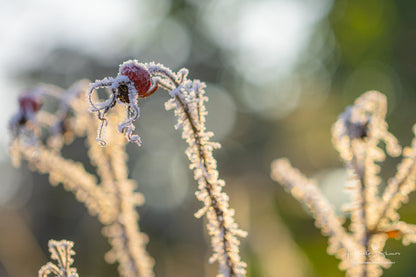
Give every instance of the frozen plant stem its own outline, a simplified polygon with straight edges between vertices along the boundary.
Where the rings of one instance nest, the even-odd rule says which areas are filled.
[[[241,275],[236,273],[235,268],[236,266],[231,258],[230,250],[230,243],[227,238],[229,237],[230,231],[226,226],[224,219],[224,214],[223,210],[219,207],[218,203],[214,195],[213,186],[204,175],[203,180],[205,184],[205,188],[211,202],[210,206],[214,209],[216,217],[220,230],[222,241],[222,247],[224,250],[226,267],[228,267],[229,272],[228,276],[239,276]],[[196,127],[191,118],[188,107],[182,102],[178,96],[176,96],[176,100],[180,103],[182,107],[193,132],[195,144],[197,145],[199,158],[202,161],[204,170],[206,172],[208,172],[208,167],[206,163],[206,159],[204,151],[202,146],[200,142],[201,140],[199,133]]]
[[[376,277],[382,275],[382,268],[388,268],[393,263],[382,253],[387,239],[401,239],[404,245],[416,242],[416,226],[402,221],[397,211],[403,203],[408,202],[408,195],[416,189],[415,183],[416,171],[416,125],[412,128],[415,136],[410,147],[406,147],[402,154],[403,158],[394,177],[387,181],[387,186],[382,193],[381,187],[380,168],[379,164],[386,159],[386,153],[393,157],[399,156],[402,152],[397,140],[388,130],[388,126],[385,120],[387,109],[387,101],[384,95],[375,91],[370,91],[358,98],[353,106],[347,108],[334,125],[332,131],[333,143],[344,162],[350,177],[351,184],[346,185],[346,189],[351,190],[351,204],[343,209],[352,216],[348,231],[342,227],[342,219],[339,219],[330,203],[319,191],[315,184],[302,175],[298,170],[294,169],[286,159],[280,159],[273,162],[272,167],[272,178],[277,181],[298,200],[307,206],[315,218],[316,226],[321,228],[323,234],[329,236],[329,242],[328,253],[336,255],[341,261],[340,268],[346,271],[347,276],[362,277]],[[385,144],[385,150],[379,146]]]
[[[369,233],[367,219],[367,202],[365,188],[365,175],[366,169],[365,167],[366,163],[364,162],[367,157],[366,151],[362,160],[354,154],[354,150],[351,149],[353,156],[352,160],[350,164],[351,169],[355,176],[358,180],[359,192],[357,195],[357,205],[359,205],[359,216],[362,218],[359,220],[360,224],[357,228],[357,230],[362,230],[362,237],[360,240],[360,244],[365,248],[365,253],[369,253]],[[362,276],[367,277],[367,266],[364,266]],[[365,259],[364,264],[369,264],[369,256],[365,254]]]
[[[137,224],[138,218],[136,208],[144,202],[143,194],[135,192],[136,184],[128,178],[127,157],[125,146],[128,141],[141,145],[140,135],[134,134],[135,127],[133,123],[140,115],[138,100],[149,96],[159,88],[169,91],[171,98],[165,105],[166,109],[173,109],[178,119],[177,128],[182,127],[182,137],[189,144],[186,153],[191,163],[190,167],[198,184],[197,198],[205,204],[194,216],[199,217],[206,215],[208,221],[207,226],[213,249],[213,254],[209,262],[219,262],[218,277],[244,277],[246,264],[240,260],[238,237],[246,237],[246,232],[240,230],[234,220],[234,210],[229,208],[229,197],[222,189],[226,182],[218,178],[217,163],[212,154],[213,150],[221,145],[211,142],[212,132],[205,132],[205,117],[207,113],[204,102],[208,99],[204,94],[205,84],[197,80],[187,80],[188,71],[182,68],[177,74],[159,64],[149,63],[143,64],[136,61],[127,61],[120,66],[119,74],[115,78],[109,77],[90,84],[88,89],[84,79],[65,91],[51,86],[41,86],[19,97],[19,111],[10,121],[13,138],[10,148],[10,153],[15,165],[19,165],[21,159],[27,160],[30,168],[49,175],[50,183],[54,185],[62,183],[65,189],[72,191],[80,202],[84,203],[90,213],[97,216],[103,226],[103,235],[108,238],[112,249],[105,256],[108,262],[118,262],[120,275],[124,277],[153,277],[153,259],[149,257],[145,249],[148,239],[140,230]],[[89,158],[95,169],[95,174],[88,173],[82,164],[62,157],[62,145],[71,143],[75,137],[86,137]],[[58,110],[53,112],[42,107],[43,99],[51,96],[57,101]],[[110,97],[103,101],[93,93],[100,88],[105,88]],[[126,139],[114,132],[110,132],[105,137],[104,128],[114,129],[113,122],[119,122],[116,128]],[[96,114],[99,121],[95,120],[88,111],[87,102],[89,103],[89,111]],[[87,101],[78,96],[86,92]],[[120,120],[123,106],[125,118]],[[108,146],[102,147],[106,145],[106,140],[110,142]]]
[[[178,120],[177,128],[182,127],[182,138],[186,140],[189,146],[186,153],[191,163],[190,167],[194,172],[194,177],[200,187],[195,196],[204,203],[204,207],[195,214],[198,218],[206,213],[208,221],[207,227],[209,232],[214,253],[210,260],[210,262],[219,261],[219,276],[230,277],[236,277],[245,276],[245,263],[240,260],[238,236],[245,237],[247,233],[239,229],[233,218],[235,211],[229,208],[228,195],[221,190],[224,185],[224,181],[218,178],[217,164],[212,154],[213,150],[221,145],[208,141],[214,133],[205,131],[205,117],[207,113],[204,103],[208,98],[204,95],[205,84],[197,80],[187,80],[188,71],[182,68],[177,74],[162,65],[151,63],[142,64],[134,60],[126,62],[120,66],[120,71],[116,78],[105,78],[90,85],[87,95],[91,106],[90,111],[97,113],[97,118],[103,122],[107,122],[105,114],[118,103],[135,111],[132,115],[128,114],[127,119],[119,124],[119,131],[124,134],[127,139],[140,145],[141,141],[140,136],[131,134],[134,129],[133,122],[139,117],[140,111],[137,100],[151,95],[159,87],[167,90],[172,98],[166,103],[166,109],[174,109]],[[108,100],[98,103],[93,101],[92,94],[99,87],[108,87],[110,92]],[[98,131],[97,140],[104,146],[102,134],[106,123],[102,123]]]
[[[124,277],[153,277],[153,260],[147,253],[145,249],[148,239],[146,235],[140,232],[136,208],[144,202],[144,197],[139,193],[135,192],[136,185],[133,180],[128,179],[127,156],[125,152],[126,140],[117,134],[109,133],[109,140],[113,143],[105,148],[98,146],[96,142],[96,131],[98,127],[98,123],[91,114],[87,111],[88,107],[84,97],[89,82],[84,80],[77,83],[68,90],[57,89],[56,94],[60,96],[53,99],[58,100],[58,111],[52,113],[44,109],[32,109],[31,114],[25,110],[27,106],[35,106],[36,102],[51,94],[49,90],[44,93],[45,87],[43,86],[30,92],[24,96],[25,101],[31,105],[20,106],[20,110],[10,123],[15,136],[10,146],[10,153],[16,166],[19,165],[21,159],[27,160],[30,169],[49,174],[50,184],[55,185],[62,183],[65,189],[73,192],[79,202],[84,203],[91,215],[95,215],[104,226],[103,233],[108,239],[112,249],[106,254],[106,261],[111,262],[118,262],[120,275]],[[82,164],[62,156],[61,148],[65,143],[70,144],[75,137],[86,137],[86,142],[91,163],[95,168],[95,174],[87,172]],[[116,108],[109,118],[117,122],[121,116],[121,110]]]

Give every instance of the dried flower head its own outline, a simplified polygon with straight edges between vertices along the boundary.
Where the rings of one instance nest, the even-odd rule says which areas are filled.
[[[39,91],[40,90],[29,90],[19,96],[18,100],[19,106],[18,112],[13,116],[9,122],[9,127],[14,137],[20,136],[25,137],[30,144],[34,144],[36,140],[37,134],[39,134],[39,128],[37,128],[36,119],[36,113],[41,109],[43,102],[43,98]]]
[[[101,124],[98,131],[97,140],[101,146],[105,146],[105,142],[103,138],[103,128],[107,125],[107,121],[105,114],[117,103],[127,106],[127,119],[118,125],[118,130],[125,135],[128,140],[134,142],[140,146],[142,141],[138,135],[133,135],[134,127],[133,123],[139,116],[140,110],[137,102],[139,98],[144,98],[154,93],[158,88],[159,78],[152,78],[148,69],[145,64],[138,63],[136,60],[129,60],[120,65],[119,74],[114,78],[111,77],[98,80],[91,84],[89,89],[87,92],[87,97],[91,107],[89,111],[96,112],[99,120],[101,120]],[[103,102],[95,102],[92,96],[94,91],[103,87],[107,87],[110,92],[110,98]]]
[[[43,103],[43,99],[42,98],[39,94],[32,93],[28,92],[30,93],[25,93],[19,96],[18,100],[19,104],[19,107],[23,112],[28,113],[34,113],[40,110],[41,107]]]
[[[47,139],[48,145],[56,149],[62,147],[63,143],[68,143],[72,141],[73,137],[72,127],[73,121],[71,102],[76,98],[79,98],[80,92],[85,90],[88,83],[86,80],[80,80],[66,90],[49,84],[41,84],[30,89],[21,94],[18,99],[18,112],[9,120],[9,128],[12,134],[13,139],[18,139],[28,145],[40,145],[42,139]],[[44,107],[43,102],[50,101],[57,106],[57,110],[51,112],[51,107]]]

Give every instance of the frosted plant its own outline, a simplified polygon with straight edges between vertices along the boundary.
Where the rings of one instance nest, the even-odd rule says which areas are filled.
[[[25,142],[32,145],[37,143],[37,139],[41,133],[40,127],[37,121],[38,119],[36,115],[39,114],[43,104],[44,96],[48,96],[56,98],[59,98],[62,92],[60,88],[50,85],[42,84],[21,94],[18,99],[19,105],[19,109],[17,113],[12,117],[9,123],[10,129],[14,138],[19,137],[26,140]]]
[[[49,262],[45,265],[40,268],[38,277],[46,277],[51,274],[57,277],[78,277],[76,268],[71,267],[74,261],[72,257],[76,253],[72,250],[73,242],[64,240],[58,241],[50,240],[48,244],[51,255],[51,259],[56,260],[57,265],[51,262]]]
[[[247,233],[239,229],[233,218],[234,210],[229,207],[228,195],[221,190],[226,183],[219,178],[216,161],[211,153],[221,145],[210,141],[214,133],[205,131],[205,102],[207,98],[204,90],[205,84],[197,80],[188,80],[188,70],[182,68],[177,74],[159,64],[128,61],[121,65],[117,77],[98,80],[88,86],[88,81],[82,80],[67,90],[43,84],[19,97],[19,112],[9,121],[13,139],[9,149],[14,163],[17,167],[22,159],[27,161],[30,168],[49,175],[50,183],[54,185],[62,183],[65,189],[73,192],[78,200],[84,203],[92,215],[96,215],[104,226],[103,233],[108,239],[112,247],[105,259],[110,262],[120,262],[119,271],[122,276],[153,276],[153,261],[144,249],[148,239],[138,228],[136,207],[144,202],[144,196],[135,191],[135,183],[128,179],[127,160],[125,146],[128,141],[141,145],[140,137],[132,132],[136,129],[133,124],[140,114],[138,100],[153,94],[159,87],[169,91],[171,98],[166,104],[166,109],[174,109],[179,121],[175,128],[182,127],[182,136],[189,145],[186,153],[191,163],[190,167],[198,184],[197,198],[205,205],[195,214],[197,218],[206,215],[208,229],[213,249],[213,254],[209,262],[219,262],[219,272],[217,276],[228,277],[245,277],[245,263],[240,260],[238,237],[245,237]],[[73,138],[86,136],[89,157],[96,170],[96,174],[88,173],[82,164],[62,157],[61,149],[65,143],[71,143]],[[58,109],[54,112],[47,111],[41,104],[49,97],[58,104]],[[112,124],[117,124],[118,131],[124,135],[125,139],[114,131],[104,136],[104,128],[113,128]],[[109,98],[103,101],[95,92],[100,88],[106,89]],[[91,113],[95,113],[99,121],[95,120]],[[87,101],[81,96],[87,94]]]
[[[118,262],[120,275],[128,277],[147,276],[153,276],[153,261],[146,252],[145,247],[148,240],[147,236],[140,232],[137,224],[138,218],[136,207],[144,202],[144,198],[142,194],[135,192],[136,185],[133,180],[128,179],[127,158],[125,151],[126,141],[120,136],[110,134],[109,138],[113,143],[104,149],[96,144],[96,137],[97,121],[88,111],[88,106],[84,97],[89,81],[82,80],[66,90],[50,86],[41,85],[25,94],[19,98],[19,111],[10,122],[10,128],[14,136],[10,146],[10,153],[15,165],[19,166],[22,159],[27,161],[30,169],[49,174],[50,184],[55,185],[62,183],[65,189],[73,192],[79,202],[83,202],[88,209],[89,213],[96,216],[104,226],[103,233],[108,239],[112,250],[105,256],[108,262]],[[61,149],[64,144],[72,142],[73,138],[86,136],[89,157],[96,170],[96,174],[88,173],[81,163],[63,157]],[[41,101],[53,101],[59,108],[53,113],[40,107]],[[115,109],[111,116],[117,122],[121,116],[121,109]]]
[[[329,239],[328,253],[336,255],[341,260],[340,269],[346,270],[347,276],[382,276],[382,268],[388,268],[392,263],[382,251],[388,238],[401,239],[404,245],[416,242],[416,226],[402,221],[397,211],[403,204],[407,202],[409,193],[415,190],[416,160],[416,125],[412,128],[415,135],[410,146],[403,149],[402,160],[398,166],[397,173],[387,181],[387,185],[385,189],[381,186],[382,181],[379,175],[380,169],[379,163],[385,160],[387,154],[393,157],[399,156],[402,152],[397,140],[388,130],[388,126],[385,120],[387,109],[386,96],[376,91],[370,91],[358,98],[353,106],[347,108],[334,125],[332,131],[332,137],[333,143],[344,162],[352,182],[346,189],[351,190],[351,204],[344,209],[351,214],[351,222],[347,231],[342,225],[344,221],[338,217],[328,200],[321,194],[314,181],[308,179],[296,169],[292,167],[287,159],[280,159],[272,162],[272,178],[277,181],[299,201],[306,205],[314,217],[316,225]],[[385,145],[385,152],[380,146]]]
[[[212,154],[213,150],[220,147],[219,143],[214,143],[209,140],[214,134],[205,130],[205,117],[207,113],[204,103],[207,99],[204,89],[205,84],[197,80],[191,80],[187,79],[188,69],[181,69],[178,73],[174,73],[169,69],[160,64],[148,63],[139,63],[135,60],[131,60],[122,64],[116,78],[106,78],[92,83],[87,93],[87,97],[91,106],[90,111],[95,112],[101,123],[98,129],[98,135],[97,139],[101,145],[105,145],[103,138],[103,129],[107,123],[105,116],[117,103],[127,107],[127,119],[118,124],[119,132],[124,133],[127,139],[140,145],[140,136],[131,134],[134,129],[133,123],[139,116],[138,99],[146,97],[151,94],[159,87],[169,91],[171,98],[165,105],[167,110],[174,109],[179,121],[175,128],[182,127],[182,138],[186,140],[189,146],[186,153],[191,163],[190,167],[194,172],[194,177],[198,184],[197,198],[204,203],[204,207],[195,214],[196,217],[207,216],[208,222],[207,227],[209,232],[214,253],[209,262],[219,261],[219,276],[245,276],[245,263],[240,260],[238,236],[245,237],[247,233],[239,229],[233,218],[235,211],[229,208],[228,195],[221,190],[225,182],[219,178],[216,161]],[[103,102],[95,102],[92,97],[94,91],[101,87],[107,87],[110,94],[109,98]]]

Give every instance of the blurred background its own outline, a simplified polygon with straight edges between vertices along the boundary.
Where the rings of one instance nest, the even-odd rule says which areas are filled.
[[[207,127],[215,132],[214,140],[221,142],[223,148],[215,152],[221,176],[227,183],[226,190],[236,211],[236,220],[250,235],[242,241],[241,256],[248,264],[248,276],[329,276],[344,276],[338,269],[338,260],[326,254],[327,241],[314,226],[312,219],[300,204],[269,178],[271,160],[286,156],[308,176],[317,178],[324,193],[338,209],[350,198],[343,191],[346,173],[331,143],[330,129],[340,113],[366,90],[379,90],[387,95],[389,103],[388,124],[403,145],[408,145],[412,137],[411,126],[416,120],[414,109],[416,102],[416,1],[360,0],[125,0],[74,0],[70,1],[36,0],[2,1],[0,13],[0,87],[1,92],[0,143],[0,276],[18,277],[33,276],[48,259],[47,242],[50,238],[74,240],[77,254],[75,264],[81,277],[118,276],[116,266],[105,264],[103,257],[109,246],[100,233],[101,226],[71,194],[60,187],[49,187],[47,176],[33,173],[26,167],[16,169],[11,166],[7,148],[10,140],[7,128],[8,120],[17,109],[17,96],[19,92],[40,82],[49,83],[66,88],[81,78],[93,80],[117,74],[119,64],[128,59],[159,62],[175,70],[185,67],[189,69],[190,76],[206,82],[209,97]],[[203,222],[192,217],[201,205],[193,195],[196,187],[183,152],[186,146],[173,126],[176,120],[171,112],[164,111],[163,103],[170,97],[162,91],[140,102],[142,117],[136,123],[143,140],[143,147],[128,146],[131,175],[139,184],[138,190],[144,193],[147,202],[139,209],[141,229],[150,236],[148,251],[156,260],[156,276],[216,276],[216,265],[209,265],[207,261],[211,252]],[[391,269],[386,270],[384,276],[414,276],[416,268],[413,258],[416,254],[416,246],[403,247],[398,241],[389,241],[385,250],[400,253]],[[84,144],[80,139],[66,149],[73,159],[88,163]],[[416,201],[411,201],[400,210],[403,220],[416,223]],[[393,174],[397,161],[388,161],[383,168],[386,179]]]

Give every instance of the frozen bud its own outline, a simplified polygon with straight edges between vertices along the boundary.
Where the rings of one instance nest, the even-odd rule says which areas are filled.
[[[352,119],[352,106],[348,106],[345,111],[340,117],[344,123],[345,129],[345,135],[346,135],[351,139],[364,139],[368,134],[368,127],[369,121],[367,120],[363,122],[359,121],[355,122]]]
[[[20,96],[19,96],[18,100],[19,104],[19,108],[25,113],[35,112],[39,111],[42,106],[43,102],[43,98],[39,95],[33,94],[24,94]]]
[[[150,87],[151,87],[151,77],[149,71],[135,61],[127,61],[120,66],[120,75],[127,76],[129,80],[133,83],[139,97],[142,98],[146,97]],[[120,101],[128,103],[128,88],[124,88],[127,93],[120,92]],[[123,90],[123,87],[118,89]]]

